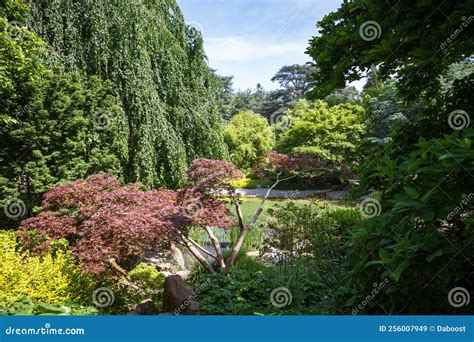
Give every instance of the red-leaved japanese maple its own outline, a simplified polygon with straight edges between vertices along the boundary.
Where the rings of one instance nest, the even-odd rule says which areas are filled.
[[[197,159],[192,164],[187,173],[189,184],[187,188],[175,190],[168,189],[143,191],[133,184],[123,186],[109,174],[99,174],[54,188],[44,195],[43,210],[38,216],[22,221],[20,235],[25,247],[37,250],[47,248],[51,239],[67,238],[71,250],[81,263],[85,271],[100,274],[106,271],[110,265],[118,265],[122,268],[130,268],[151,247],[155,248],[165,241],[172,240],[185,246],[210,273],[217,272],[210,259],[215,261],[218,268],[228,272],[233,265],[248,232],[255,224],[261,214],[268,195],[263,198],[258,209],[249,222],[244,222],[240,204],[240,197],[229,184],[230,180],[237,179],[244,176],[232,163],[206,159]],[[213,227],[226,228],[233,226],[239,228],[239,234],[228,258],[224,258],[220,244],[213,232]],[[189,236],[188,227],[200,227],[207,233],[214,248],[212,252],[200,245]],[[237,222],[233,222],[231,213],[222,197],[222,190],[226,190],[227,199],[234,208]]]
[[[355,175],[346,164],[341,164],[338,168],[336,165],[332,165],[310,156],[302,154],[290,155],[273,152],[270,152],[265,159],[254,167],[253,172],[257,177],[279,183],[297,177],[301,180],[310,183],[314,181],[322,183],[342,183],[350,179],[354,179]]]

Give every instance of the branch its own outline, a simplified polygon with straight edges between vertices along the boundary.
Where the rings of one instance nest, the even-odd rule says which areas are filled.
[[[209,236],[212,243],[216,252],[216,259],[219,263],[219,267],[224,268],[225,268],[225,264],[221,248],[219,241],[215,236],[211,228],[207,226],[204,227],[206,228],[204,228]]]
[[[288,180],[296,177],[302,173],[312,171],[323,169],[323,167],[315,169],[310,169],[298,172],[297,174],[281,179],[279,178],[282,173],[278,173],[276,182],[269,188],[252,218],[249,224],[245,225],[243,221],[243,217],[239,203],[235,201],[236,211],[239,221],[240,232],[236,242],[232,250],[231,255],[226,262],[225,272],[227,273],[233,265],[234,262],[239,253],[246,235],[249,230],[253,227],[263,212],[265,202],[269,196],[271,192],[280,182]]]
[[[203,251],[205,250],[196,243],[197,242],[192,243],[190,239],[185,236],[181,231],[177,231],[179,236],[183,241],[185,245],[188,249],[193,255],[209,272],[213,274],[216,273],[212,266],[211,265],[201,253],[200,250]],[[199,251],[196,247],[200,247]],[[210,253],[208,252],[206,251],[206,253]]]

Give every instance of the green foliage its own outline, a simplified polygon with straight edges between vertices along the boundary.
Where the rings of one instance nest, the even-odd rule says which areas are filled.
[[[277,249],[277,253],[267,254],[265,248],[261,261],[242,255],[237,260],[228,277],[221,274],[210,275],[205,273],[195,272],[192,276],[193,287],[201,289],[198,298],[203,314],[214,315],[247,315],[258,314],[273,315],[318,314],[342,312],[340,298],[337,292],[338,287],[347,274],[343,261],[347,248],[348,232],[360,219],[359,211],[351,209],[325,209],[315,202],[301,205],[289,202],[277,206],[271,210],[268,223],[273,235],[266,241],[269,252]],[[292,301],[286,306],[277,309],[270,300],[272,291],[279,287],[287,287],[292,295]],[[272,263],[277,261],[276,266],[267,262],[271,255],[273,258]]]
[[[295,109],[287,111],[290,119],[290,127],[281,134],[277,149],[285,153],[301,153],[322,159],[327,161],[336,162],[346,161],[353,162],[360,159],[357,153],[364,131],[363,115],[364,109],[358,105],[348,104],[337,105],[330,108],[324,101],[317,101],[313,103],[303,100],[296,103]]]
[[[414,99],[422,95],[428,98],[436,94],[440,88],[439,76],[453,63],[459,61],[472,54],[472,44],[470,40],[473,28],[466,20],[474,10],[474,3],[469,0],[439,3],[435,0],[419,1],[414,3],[405,1],[354,0],[344,1],[338,11],[327,14],[317,25],[320,34],[312,38],[307,52],[313,59],[318,68],[318,72],[314,74],[316,84],[311,94],[312,97],[325,96],[335,89],[343,88],[347,81],[353,81],[365,76],[366,72],[375,66],[381,79],[386,79],[396,74],[401,95],[405,98]],[[455,39],[447,40],[455,34]]]
[[[359,91],[353,86],[349,86],[342,89],[338,89],[334,91],[323,99],[331,106],[347,103],[351,103],[355,104],[360,103],[360,99],[361,100]]]
[[[472,228],[473,193],[467,194],[468,190],[474,188],[472,174],[474,167],[472,152],[474,133],[473,129],[464,129],[438,139],[428,140],[421,138],[412,153],[391,160],[387,155],[372,174],[382,179],[382,214],[366,221],[353,231],[353,243],[348,262],[352,272],[348,293],[349,297],[348,305],[353,305],[369,294],[373,284],[386,278],[391,282],[366,309],[368,312],[391,313],[450,313],[452,308],[447,301],[447,294],[450,289],[457,286],[472,288],[474,280],[470,271],[474,256],[468,246],[473,237]],[[466,306],[466,312],[472,312],[472,307]]]
[[[0,132],[3,133],[9,129],[9,127],[15,125],[22,114],[22,109],[27,104],[23,98],[28,91],[27,83],[31,81],[40,79],[44,74],[46,70],[41,63],[41,59],[44,55],[44,42],[37,36],[25,28],[19,20],[23,20],[25,8],[23,6],[19,6],[20,2],[8,0],[5,7],[1,6],[0,11],[6,11],[8,16],[13,19],[10,23],[6,17],[0,16],[0,117]]]
[[[0,176],[0,204],[3,206],[14,198],[21,198],[29,209],[39,204],[42,194],[57,184],[85,177],[91,174],[103,171],[110,172],[123,179],[128,152],[127,148],[126,121],[123,110],[118,105],[112,93],[112,85],[95,77],[88,78],[73,74],[59,74],[49,74],[26,85],[30,90],[26,98],[28,102],[16,124],[0,137]]]
[[[78,70],[110,80],[114,85],[114,92],[126,114],[123,137],[128,141],[129,151],[125,165],[125,179],[129,182],[141,181],[147,187],[174,186],[183,184],[187,167],[192,160],[201,157],[220,159],[227,157],[223,137],[223,131],[218,112],[216,96],[220,83],[207,65],[201,34],[195,29],[186,25],[179,8],[174,0],[160,1],[149,0],[141,1],[94,1],[78,0],[66,2],[49,1],[45,2],[37,0],[32,3],[31,21],[34,31],[40,34],[49,45],[49,64],[60,63],[68,71]]]
[[[414,118],[416,114],[415,109],[406,105],[400,97],[396,88],[396,84],[394,80],[389,80],[376,87],[369,88],[364,92],[363,101],[363,106],[365,109],[366,126],[367,126],[365,134],[368,143],[383,146],[390,141],[390,133],[402,124]],[[368,154],[369,158],[374,157]]]
[[[261,116],[250,111],[243,111],[232,118],[225,131],[225,141],[228,146],[232,162],[241,169],[248,170],[254,166],[260,160],[265,156],[275,143],[273,131],[269,125],[266,119]]]
[[[7,305],[20,301],[24,296],[28,296],[35,303],[51,303],[55,304],[72,302],[81,303],[90,301],[89,297],[92,292],[93,283],[80,273],[79,267],[69,253],[60,248],[49,254],[34,257],[27,252],[18,251],[14,233],[10,232],[0,231],[0,302]]]
[[[19,315],[23,316],[32,315],[46,315],[50,316],[55,315],[95,315],[99,314],[99,310],[92,306],[85,306],[74,304],[39,304],[35,303],[28,297],[24,297],[17,301],[12,303],[2,303],[0,300],[0,316],[5,315]]]
[[[140,290],[133,288],[129,288],[128,302],[137,303],[147,299],[152,299],[157,307],[161,306],[165,276],[157,270],[155,266],[144,263],[141,263],[128,273],[129,278],[135,285],[139,286]]]

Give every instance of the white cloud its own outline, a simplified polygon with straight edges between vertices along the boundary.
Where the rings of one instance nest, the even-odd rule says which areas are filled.
[[[243,90],[249,88],[254,88],[258,82],[266,89],[274,89],[279,87],[277,83],[271,82],[271,79],[281,66],[291,64],[302,64],[307,62],[309,57],[304,54],[307,47],[307,41],[295,42],[278,42],[276,38],[271,36],[266,39],[261,37],[227,36],[229,37],[209,38],[205,38],[205,50],[208,57],[210,66],[217,70],[218,74],[223,75],[234,75],[234,88]]]
[[[211,63],[226,62],[233,62],[252,61],[277,57],[287,55],[303,55],[308,44],[288,43],[281,43],[259,40],[252,40],[241,37],[223,37],[221,38],[205,38],[205,47],[207,55]]]

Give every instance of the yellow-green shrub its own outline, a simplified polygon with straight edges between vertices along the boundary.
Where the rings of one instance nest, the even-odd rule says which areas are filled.
[[[249,178],[243,178],[241,179],[233,180],[228,183],[235,188],[254,189],[256,189],[259,185],[261,186],[265,185],[253,179]]]
[[[33,256],[26,252],[18,252],[15,236],[13,232],[0,231],[0,300],[7,303],[15,302],[25,296],[30,297],[34,302],[43,303],[61,303],[70,302],[78,300],[79,294],[75,289],[77,286],[77,279],[80,275],[78,266],[68,252],[59,249],[54,252],[54,255],[48,254],[41,256]]]

